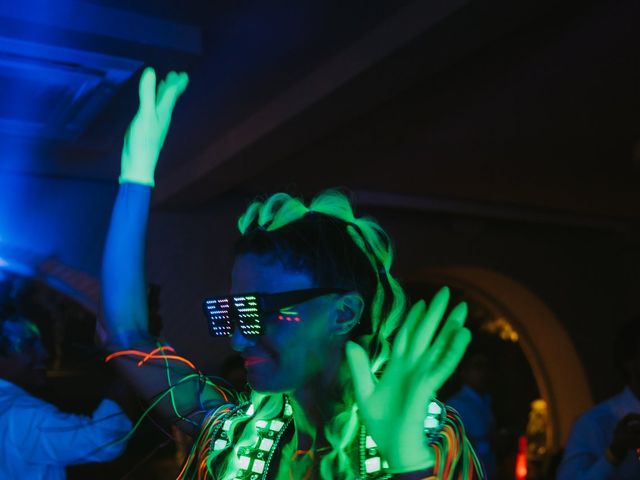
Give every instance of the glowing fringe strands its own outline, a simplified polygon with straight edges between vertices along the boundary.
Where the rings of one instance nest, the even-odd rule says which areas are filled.
[[[110,354],[105,358],[105,363],[120,357],[140,357],[141,359],[136,365],[141,368],[151,360],[163,360],[165,365],[169,387],[159,394],[147,408],[136,422],[130,432],[122,438],[111,443],[114,444],[128,441],[138,428],[143,421],[158,404],[168,395],[170,395],[174,412],[177,418],[192,423],[192,421],[185,417],[178,411],[174,398],[174,389],[189,381],[197,380],[216,390],[226,402],[232,402],[233,406],[241,399],[236,393],[229,390],[214,383],[197,369],[193,363],[183,357],[176,355],[165,355],[165,351],[176,353],[172,347],[158,344],[158,347],[150,352],[138,350],[127,350],[117,351]],[[170,370],[168,360],[173,360],[184,364],[192,368],[195,373],[183,377],[176,383],[172,385],[170,374]],[[197,412],[188,412],[192,414]]]
[[[224,406],[211,413],[205,421],[194,448],[178,476],[178,480],[207,480],[216,478],[214,461],[219,452],[237,453],[239,468],[232,479],[265,480],[271,463],[278,451],[279,442],[292,422],[292,413],[291,406],[287,400],[282,413],[278,418],[270,420],[256,420],[255,425],[255,433],[252,446],[234,449],[230,436],[231,426],[234,419],[247,418],[255,415],[255,407],[249,402],[236,406]],[[425,437],[436,453],[436,463],[433,470],[436,479],[462,479],[481,478],[482,468],[464,434],[464,428],[458,415],[453,409],[444,407],[440,402],[434,401],[429,406],[430,411],[434,407],[443,412],[437,426],[429,430],[425,427]],[[359,478],[380,480],[393,478],[391,474],[386,473],[387,463],[381,458],[374,440],[367,433],[365,428],[361,427],[358,440],[359,456]],[[298,450],[294,454],[292,460],[297,456],[310,454],[315,465],[315,459],[312,452]],[[303,478],[311,478],[313,465]],[[424,424],[433,417],[427,416]]]

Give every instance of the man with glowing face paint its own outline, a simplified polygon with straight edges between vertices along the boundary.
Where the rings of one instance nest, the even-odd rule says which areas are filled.
[[[131,427],[131,423],[116,403],[107,399],[102,401],[91,417],[63,413],[52,405],[37,398],[30,393],[43,387],[46,381],[46,361],[48,357],[37,326],[28,320],[17,315],[0,321],[0,410],[0,479],[56,480],[65,479],[65,466],[84,463],[109,461],[120,455],[126,444],[114,442],[124,437]]]
[[[170,418],[195,437],[194,447],[178,477],[186,479],[282,479],[483,478],[482,469],[470,446],[458,416],[434,398],[437,391],[455,369],[471,337],[464,325],[466,304],[458,304],[445,316],[450,292],[444,287],[428,305],[421,300],[409,308],[404,292],[391,273],[392,251],[388,236],[374,220],[355,216],[347,197],[336,191],[324,191],[307,204],[282,192],[250,205],[237,223],[240,233],[231,279],[231,293],[204,299],[203,306],[211,335],[231,337],[232,347],[243,356],[251,390],[250,399],[208,379],[174,349],[148,334],[143,266],[145,233],[155,168],[175,103],[187,86],[187,74],[171,72],[156,88],[155,71],[147,67],[140,80],[140,108],[128,130],[123,149],[120,186],[105,247],[102,273],[104,320],[111,352],[106,361],[113,361],[157,411]]]

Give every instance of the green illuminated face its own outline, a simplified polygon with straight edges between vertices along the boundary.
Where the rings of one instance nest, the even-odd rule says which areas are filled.
[[[332,333],[338,317],[336,306],[337,295],[325,295],[285,309],[282,315],[275,314],[265,321],[263,336],[249,338],[235,331],[232,338],[232,347],[241,354],[244,359],[249,383],[254,390],[261,392],[291,392],[317,380],[334,359],[331,353],[335,350],[336,338]],[[290,270],[280,262],[269,257],[252,254],[245,254],[237,257],[232,271],[231,286],[231,294],[252,292],[275,293],[312,288],[316,286],[308,273]]]

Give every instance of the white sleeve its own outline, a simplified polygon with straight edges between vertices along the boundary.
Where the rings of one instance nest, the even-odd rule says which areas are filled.
[[[15,446],[20,449],[24,456],[30,463],[62,466],[81,463],[107,461],[120,456],[127,442],[121,441],[131,428],[131,423],[119,406],[113,401],[106,399],[102,401],[91,416],[70,414],[59,411],[55,406],[35,398],[31,397],[13,404],[10,414],[10,437]]]
[[[562,461],[557,474],[557,480],[605,480],[614,478],[617,468],[606,460],[604,453],[607,447],[605,435],[600,426],[586,414],[575,423],[566,446]]]

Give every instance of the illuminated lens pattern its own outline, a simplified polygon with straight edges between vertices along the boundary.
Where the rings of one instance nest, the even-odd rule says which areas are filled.
[[[235,309],[237,313],[238,323],[242,334],[248,336],[252,336],[261,334],[261,325],[257,297],[253,295],[249,295],[245,296],[232,296]]]
[[[210,321],[210,329],[213,336],[230,336],[232,333],[232,324],[230,314],[230,304],[228,298],[222,298],[218,299],[210,299],[205,301],[205,311]]]
[[[207,299],[204,303],[204,309],[209,321],[209,327],[210,331],[213,336],[232,336],[234,323],[236,323],[243,335],[250,336],[254,336],[262,334],[262,327],[260,319],[260,311],[258,303],[258,298],[254,295],[241,295]]]

